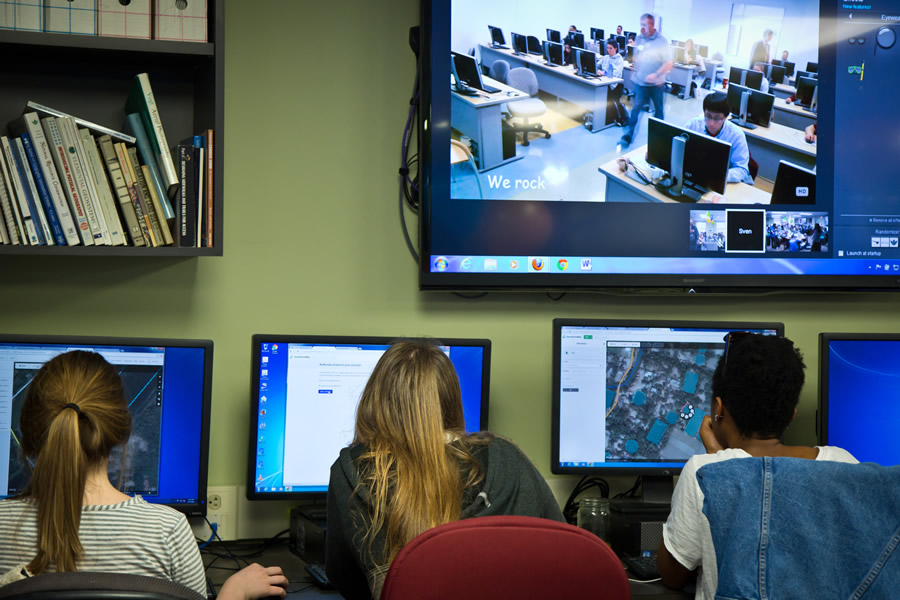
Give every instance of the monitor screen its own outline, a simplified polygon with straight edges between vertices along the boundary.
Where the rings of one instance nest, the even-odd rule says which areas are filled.
[[[875,334],[821,333],[819,343],[819,376],[818,438],[821,445],[838,446],[848,451],[861,462],[874,462],[886,466],[900,465],[900,444],[896,444],[896,435],[900,427],[900,334]]]
[[[19,415],[30,382],[42,365],[55,356],[73,350],[91,351],[102,355],[120,374],[132,419],[132,431],[125,453],[125,468],[123,473],[120,449],[114,452],[109,465],[110,481],[129,494],[139,494],[148,502],[168,505],[192,516],[206,515],[207,470],[213,343],[207,340],[189,340],[52,336],[0,336],[0,427],[9,433],[8,456],[0,459],[0,497],[14,496],[24,490],[31,473],[19,450]]]
[[[494,26],[488,25],[491,39],[493,45],[498,46],[502,46],[506,43],[502,29]]]
[[[797,80],[796,103],[802,106],[809,107],[812,105],[818,83],[816,79],[809,77],[799,77]]]
[[[544,58],[550,65],[563,66],[563,55],[564,53],[562,44],[553,42],[543,41]]]
[[[547,36],[547,40],[553,42],[557,43],[561,43],[561,36],[560,31],[547,28],[546,30]]]
[[[816,179],[814,172],[781,159],[778,168],[772,194],[772,204],[798,204],[807,205],[814,203]],[[820,248],[824,244],[820,243]]]
[[[249,499],[276,499],[322,497],[327,490],[330,468],[342,449],[350,444],[354,438],[356,408],[363,390],[379,358],[397,338],[379,337],[346,337],[266,335],[258,334],[252,337],[249,462],[247,492]],[[467,432],[487,430],[491,343],[484,339],[443,339],[440,343],[456,369],[460,385]]]
[[[477,89],[483,89],[483,85],[479,68],[474,58],[467,55],[453,52],[451,55],[451,62],[452,72],[456,81]]]
[[[814,62],[807,62],[806,71],[813,73],[817,73],[818,69],[818,63]]]
[[[740,118],[746,117],[750,123],[768,127],[770,123],[771,115],[774,104],[774,95],[765,93],[735,84],[729,84],[727,94],[728,102],[733,114]],[[743,95],[749,91],[746,108],[746,116],[741,113],[742,100]]]
[[[730,331],[744,330],[771,335],[783,335],[783,324],[775,323],[592,320],[588,319],[555,319],[553,325],[552,473],[561,474],[676,474],[691,455],[705,451],[698,434],[704,415],[709,414],[712,375],[724,350],[724,336]]]
[[[581,73],[596,75],[597,74],[596,59],[596,54],[586,50],[576,50],[579,69],[580,74]]]
[[[784,80],[786,71],[784,66],[771,65],[769,72],[768,78],[772,84],[782,84]]]
[[[708,46],[704,45],[698,45],[697,47],[699,55],[704,58],[708,58]]]
[[[817,144],[802,152],[757,136],[747,142],[761,174],[751,181],[736,183],[724,197],[706,196],[700,202],[716,202],[728,217],[725,236],[735,236],[742,211],[770,211],[772,178],[782,158],[816,170],[816,197],[808,210],[831,224],[829,250],[806,256],[769,252],[761,238],[743,252],[703,255],[693,252],[683,238],[694,202],[658,196],[651,187],[620,173],[617,159],[625,155],[637,164],[646,153],[648,129],[644,110],[630,139],[624,139],[613,90],[597,89],[615,82],[580,78],[569,70],[554,69],[492,46],[485,24],[501,25],[505,31],[542,32],[549,24],[579,22],[611,29],[618,23],[635,32],[646,7],[608,0],[586,5],[464,0],[424,0],[420,106],[419,143],[421,201],[419,282],[422,289],[611,289],[626,292],[662,287],[684,291],[820,289],[900,289],[900,277],[892,269],[900,260],[900,245],[872,247],[872,239],[900,225],[900,197],[891,177],[894,140],[900,136],[900,120],[882,118],[894,110],[889,100],[898,97],[900,45],[878,46],[877,32],[900,18],[900,6],[885,0],[860,5],[834,0],[786,4],[782,15],[759,27],[758,15],[724,10],[716,0],[696,0],[686,7],[656,3],[666,50],[674,53],[668,41],[691,39],[721,61],[704,62],[711,80],[717,69],[748,68],[753,46],[766,26],[776,31],[768,53],[780,58],[786,50],[800,69],[814,62],[823,73],[815,115],[776,97],[772,114],[774,123],[800,132],[814,121],[823,121]],[[461,102],[447,88],[446,50],[473,52],[483,70],[500,60],[533,71],[546,112],[532,119],[553,136],[524,141],[505,132],[502,115]],[[680,128],[702,113],[702,99],[686,92],[682,96],[664,95],[664,120]],[[460,139],[470,140],[475,164],[448,161],[447,146]],[[759,90],[764,75],[747,71],[743,85]],[[624,72],[626,80],[640,70],[641,47],[636,48],[637,70]],[[532,257],[542,258],[543,269],[532,268]],[[633,93],[638,82],[631,79],[623,87]],[[883,131],[884,135],[860,136],[860,131]],[[642,236],[633,235],[633,223],[641,223]],[[668,77],[677,84],[681,75],[676,69]]]
[[[605,34],[604,29],[592,27],[590,29],[591,39],[598,42],[602,42],[605,38]]]
[[[726,179],[731,148],[730,144],[704,134],[676,126],[651,116],[648,123],[647,163],[674,172],[676,167],[672,162],[673,139],[678,138],[685,140],[682,168],[682,175],[685,184],[700,188],[704,191],[708,189],[721,193],[725,191]]]
[[[567,36],[568,44],[573,47],[581,48],[585,47],[584,37],[583,33],[577,32],[569,32]]]
[[[511,34],[512,40],[512,46],[515,54],[527,54],[528,50],[527,37],[524,35],[512,32]]]

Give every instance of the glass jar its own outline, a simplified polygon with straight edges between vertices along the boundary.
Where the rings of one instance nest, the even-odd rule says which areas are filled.
[[[593,533],[603,540],[609,542],[610,517],[609,502],[608,498],[590,497],[580,499],[577,517],[577,526]]]

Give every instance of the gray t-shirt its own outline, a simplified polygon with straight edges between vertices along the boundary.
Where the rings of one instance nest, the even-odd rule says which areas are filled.
[[[647,76],[659,70],[662,65],[673,60],[673,54],[668,41],[657,31],[651,36],[638,35],[635,41],[635,51],[634,72],[631,80],[640,85],[655,85],[646,82]]]

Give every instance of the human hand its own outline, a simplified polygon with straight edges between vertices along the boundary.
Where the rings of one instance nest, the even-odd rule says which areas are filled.
[[[253,600],[270,596],[285,597],[288,581],[279,566],[266,567],[253,563],[228,578],[217,596],[218,600]]]
[[[816,132],[816,128],[815,124],[805,127],[805,141],[810,142],[810,143],[815,142],[817,137]]]
[[[702,442],[706,449],[707,453],[714,454],[724,448],[719,442],[712,430],[712,418],[709,414],[704,417],[700,427],[699,434]]]
[[[646,80],[647,83],[653,85],[659,85],[659,78],[658,74],[654,72],[647,75]]]

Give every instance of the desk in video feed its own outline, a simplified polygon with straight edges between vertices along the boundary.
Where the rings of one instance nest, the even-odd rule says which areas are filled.
[[[644,184],[629,177],[619,169],[616,157],[598,167],[599,171],[606,176],[606,202],[646,202],[683,203],[660,192],[651,185]],[[725,195],[717,202],[723,204],[769,204],[772,196],[764,191],[744,183],[726,183]],[[631,160],[640,166],[646,164],[645,158],[647,150],[646,144],[621,156]],[[713,203],[717,195],[708,192],[701,197],[699,203]]]
[[[784,98],[775,97],[773,118],[774,122],[795,129],[803,130],[817,121],[817,114],[798,106],[794,104],[788,104]]]
[[[486,171],[524,157],[516,154],[514,143],[508,156],[504,156],[502,133],[502,106],[506,104],[528,98],[528,94],[485,76],[483,80],[486,85],[499,89],[498,93],[490,94],[480,92],[472,96],[460,94],[451,90],[451,127],[472,139],[476,144],[477,150],[475,156],[479,171]]]
[[[571,65],[552,67],[546,66],[542,58],[535,55],[515,55],[511,50],[501,49],[482,45],[479,47],[482,65],[488,69],[496,60],[503,60],[509,63],[511,69],[521,67],[530,68],[535,74],[541,91],[572,103],[586,110],[590,116],[592,126],[591,131],[595,133],[614,124],[612,120],[607,121],[607,92],[610,85],[621,83],[622,79],[609,77],[587,78],[576,75]]]
[[[816,143],[806,143],[804,130],[795,129],[776,123],[770,123],[769,127],[760,126],[753,129],[743,129],[751,156],[757,163],[759,168],[757,176],[774,182],[777,173],[779,161],[784,160],[811,170],[816,167]]]

